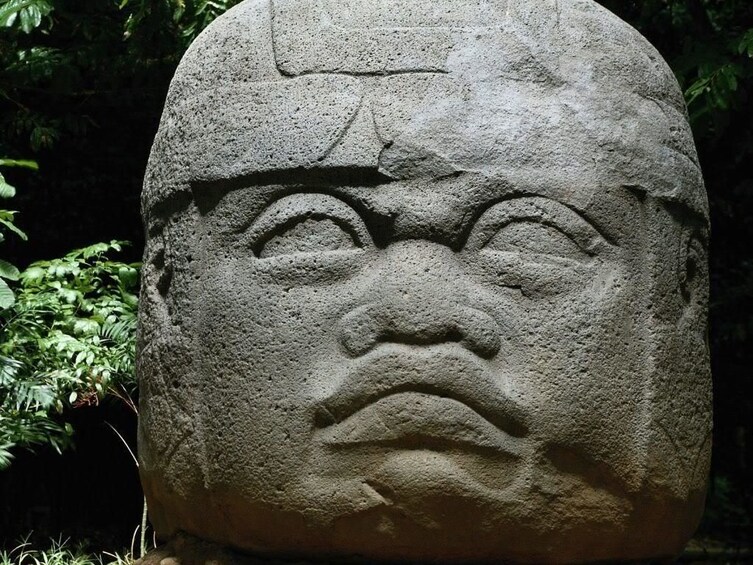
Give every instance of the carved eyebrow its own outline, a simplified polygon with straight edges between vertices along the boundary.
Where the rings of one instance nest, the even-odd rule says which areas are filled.
[[[602,242],[611,246],[615,245],[612,240],[590,220],[577,210],[557,200],[536,194],[517,194],[490,201],[483,207],[476,210],[471,221],[467,222],[461,247],[465,247],[475,232],[484,228],[484,217],[493,209],[501,207],[506,220],[501,223],[497,222],[497,229],[503,226],[518,221],[535,221],[560,231],[590,255],[594,255],[598,251],[594,248]]]
[[[392,182],[391,178],[370,168],[351,168],[337,167],[328,169],[296,169],[280,171],[258,172],[211,180],[195,180],[190,182],[191,196],[199,207],[202,214],[206,214],[215,208],[227,194],[242,190],[252,189],[261,192],[272,190],[275,194],[273,201],[295,193],[333,193],[339,198],[337,187],[373,187]],[[341,199],[348,201],[347,192]]]

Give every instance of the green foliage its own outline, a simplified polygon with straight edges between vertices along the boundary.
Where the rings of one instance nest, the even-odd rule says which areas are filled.
[[[598,0],[603,4],[630,22],[647,35],[669,61],[685,91],[695,132],[702,137],[719,135],[727,124],[724,114],[744,109],[747,103],[753,78],[753,4],[747,0]]]
[[[751,516],[747,514],[742,501],[737,494],[735,486],[728,478],[720,476],[712,478],[707,497],[706,507],[701,526],[701,530],[712,531],[719,531],[733,527],[750,528],[751,524]]]
[[[107,255],[121,250],[122,242],[99,243],[73,252],[60,259],[34,263],[21,274],[16,303],[0,316],[0,470],[10,464],[12,448],[48,444],[59,452],[70,445],[72,428],[60,418],[66,408],[97,404],[109,391],[132,390],[135,386],[133,371],[137,300],[138,266],[110,260]]]
[[[157,2],[150,0],[120,0],[119,8],[130,11],[126,21],[125,34],[126,38],[137,36],[156,22],[174,26],[175,35],[182,43],[185,49],[201,31],[226,10],[239,2],[239,0],[172,0]]]
[[[710,134],[719,134],[718,114],[741,109],[746,104],[749,92],[747,88],[741,88],[741,84],[749,87],[753,77],[753,62],[749,53],[753,53],[753,29],[735,31],[712,47],[703,44],[691,47],[679,61],[677,68],[681,73],[681,77],[687,86],[686,97],[689,106],[691,121],[697,130],[706,131]]]
[[[0,159],[0,167],[16,167],[38,170],[38,166],[36,162],[27,160]],[[13,198],[16,194],[16,189],[5,180],[4,176],[0,172],[0,198]]]
[[[8,551],[0,551],[0,565],[132,565],[135,561],[129,553],[122,555],[115,553],[105,553],[101,555],[92,555],[79,546],[73,546],[67,541],[57,541],[53,540],[49,549],[42,550],[33,548],[28,541],[19,543],[16,547]]]
[[[15,301],[15,295],[13,291],[10,287],[7,281],[17,281],[20,274],[17,268],[11,264],[3,260],[0,260],[0,310],[3,310],[13,305]],[[1,214],[8,211],[0,210],[0,216]]]
[[[0,311],[12,306],[15,301],[15,295],[7,281],[18,281],[20,273],[17,268],[7,261],[0,259]],[[15,234],[25,241],[27,238],[26,234],[15,225],[15,216],[16,212],[4,209],[0,209],[0,244],[5,240],[5,235],[3,229],[7,230]],[[0,172],[0,198],[7,199],[16,196],[16,189],[5,180],[4,176]],[[0,166],[32,168],[36,170],[37,166],[35,162],[4,159],[0,159]]]
[[[38,152],[52,148],[65,139],[82,135],[102,124],[87,111],[92,98],[97,102],[110,98],[108,109],[122,107],[130,98],[155,95],[160,100],[164,94],[154,91],[154,84],[165,84],[186,47],[210,22],[240,0],[0,0],[0,25],[5,27],[0,37],[0,154],[9,150],[2,145],[4,141],[14,149],[18,149],[20,138],[24,138],[24,151]]]
[[[52,7],[47,0],[4,0],[0,2],[0,27],[11,27],[17,22],[23,32],[28,33],[41,24],[43,16],[47,15],[52,11]]]

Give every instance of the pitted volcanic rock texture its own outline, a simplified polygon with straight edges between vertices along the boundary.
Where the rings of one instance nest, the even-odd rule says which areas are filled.
[[[140,384],[139,461],[152,522],[160,539],[175,544],[186,535],[246,560],[574,563],[664,559],[680,553],[702,513],[711,446],[711,388],[707,341],[709,223],[706,195],[681,90],[661,56],[635,30],[590,0],[246,0],[213,23],[189,49],[174,76],[146,173],[142,207],[147,233],[139,322],[138,369]]]

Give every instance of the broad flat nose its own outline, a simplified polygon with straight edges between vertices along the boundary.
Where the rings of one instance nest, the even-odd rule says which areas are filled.
[[[485,312],[467,305],[467,290],[469,284],[454,252],[446,246],[421,240],[397,242],[385,250],[380,272],[367,304],[347,313],[340,322],[339,333],[340,342],[348,353],[354,357],[364,355],[382,343],[397,343],[420,346],[457,342],[483,358],[492,358],[500,349],[500,329],[495,320]]]

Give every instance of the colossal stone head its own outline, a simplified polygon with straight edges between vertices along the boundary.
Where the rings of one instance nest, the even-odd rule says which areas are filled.
[[[708,208],[682,94],[662,58],[635,30],[590,0],[247,0],[219,19],[193,44],[176,72],[149,163],[142,200],[147,236],[140,318],[139,371],[141,386],[140,467],[153,525],[164,540],[181,533],[257,556],[391,560],[561,563],[674,556],[692,534],[702,509],[711,444],[710,374],[706,341]]]

